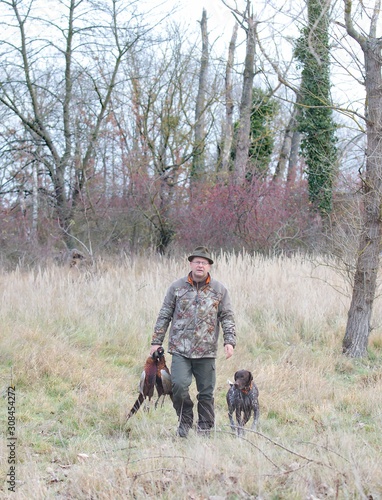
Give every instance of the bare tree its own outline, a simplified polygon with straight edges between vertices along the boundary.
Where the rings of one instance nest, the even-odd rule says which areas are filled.
[[[234,62],[234,58],[238,29],[238,24],[235,22],[229,46],[228,57],[226,66],[225,87],[225,120],[223,123],[222,145],[220,171],[227,173],[229,169],[231,150],[233,138],[233,114],[234,110],[233,91],[233,81],[232,74]]]
[[[288,161],[287,178],[287,184],[289,185],[293,184],[296,178],[296,174],[299,158],[299,151],[301,139],[301,135],[296,125],[296,116],[299,112],[298,106],[293,112],[290,122],[291,129],[293,132],[291,138],[290,150],[289,155]]]
[[[196,100],[195,117],[195,140],[193,156],[193,161],[191,173],[191,179],[197,180],[204,171],[204,161],[205,139],[206,132],[205,129],[205,113],[208,69],[209,59],[209,47],[207,25],[207,14],[205,9],[203,9],[202,18],[200,22],[202,39],[202,51],[200,67],[198,92]]]
[[[356,29],[355,24],[352,19],[353,11],[351,0],[344,0],[345,12],[345,21],[347,33],[357,42],[363,51],[364,59],[364,69],[366,96],[366,133],[367,137],[366,164],[366,170],[363,182],[364,204],[364,212],[363,229],[360,237],[358,255],[354,280],[352,297],[345,334],[343,341],[343,352],[350,357],[366,357],[369,336],[371,329],[371,322],[372,310],[375,296],[381,244],[381,238],[382,218],[381,214],[382,198],[382,78],[381,74],[382,64],[381,52],[382,40],[377,34],[377,30],[380,14],[381,0],[375,0],[374,7],[370,16],[370,26],[368,34]],[[366,18],[368,13],[362,2],[358,3]]]
[[[236,183],[242,183],[245,179],[247,170],[250,142],[251,113],[253,103],[252,99],[254,75],[254,66],[256,42],[256,23],[251,1],[246,0],[246,6],[244,12],[241,12],[236,8],[229,7],[226,2],[222,0],[225,5],[230,9],[241,27],[245,30],[246,36],[246,53],[244,67],[242,92],[235,148],[235,159],[234,163],[235,179]]]
[[[299,155],[298,156],[300,141],[300,134],[298,130],[297,115],[299,112],[298,102],[293,104],[293,109],[283,135],[283,138],[278,160],[273,178],[274,181],[278,181],[284,179],[286,171],[286,177],[288,182],[293,182],[295,175],[294,173]]]
[[[59,11],[49,19],[43,19],[34,0],[30,2],[1,0],[0,4],[6,11],[6,30],[13,35],[3,39],[3,45],[6,49],[7,57],[3,57],[1,64],[4,77],[0,86],[0,101],[9,111],[14,121],[27,131],[29,144],[34,146],[35,161],[47,171],[52,183],[51,198],[54,202],[57,219],[67,246],[74,244],[70,233],[73,215],[88,181],[93,177],[97,143],[107,115],[112,95],[119,83],[118,78],[121,64],[126,55],[139,41],[145,31],[135,14],[130,14],[117,0],[113,0],[110,7],[94,2],[90,9],[81,1],[71,0],[59,4]],[[36,35],[36,26],[41,29]]]
[[[198,93],[199,61],[194,60],[195,45],[189,44],[184,33],[173,25],[167,35],[168,41],[155,49],[145,51],[145,55],[131,57],[127,73],[133,101],[132,111],[135,134],[139,139],[135,145],[141,156],[138,176],[145,179],[144,187],[146,195],[141,199],[135,194],[136,208],[150,225],[153,245],[161,253],[165,252],[174,235],[173,215],[179,201],[184,199],[183,186],[192,176],[195,136],[194,118],[195,114],[195,102]],[[203,107],[209,104],[203,101]]]

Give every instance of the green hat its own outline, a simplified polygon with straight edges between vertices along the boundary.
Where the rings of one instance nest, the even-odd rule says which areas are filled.
[[[199,257],[204,258],[208,260],[210,264],[213,264],[213,260],[212,260],[210,252],[208,248],[203,246],[202,246],[195,248],[195,249],[192,254],[188,256],[188,260],[191,262],[192,261],[194,257]]]

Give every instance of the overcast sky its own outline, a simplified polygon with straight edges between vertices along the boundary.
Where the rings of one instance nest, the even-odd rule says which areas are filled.
[[[211,29],[215,29],[222,26],[226,27],[228,25],[233,27],[234,21],[233,16],[220,0],[184,0],[179,2],[182,6],[181,11],[185,16],[189,16],[191,22],[196,21],[201,19],[203,7],[206,9]]]
[[[231,12],[223,4],[221,0],[167,0],[164,4],[166,11],[172,11],[175,18],[187,24],[192,29],[199,34],[200,32],[200,26],[199,21],[201,20],[203,8],[205,8],[207,13],[209,37],[210,44],[216,41],[214,40],[220,39],[219,47],[223,48],[228,45],[232,32],[233,26],[235,21]],[[239,0],[239,4],[244,4],[243,0]]]

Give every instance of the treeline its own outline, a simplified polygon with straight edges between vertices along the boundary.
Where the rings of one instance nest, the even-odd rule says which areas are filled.
[[[152,248],[162,253],[190,248],[198,241],[215,249],[258,251],[266,253],[322,250],[343,252],[343,242],[359,225],[357,196],[359,163],[357,146],[363,142],[348,128],[343,134],[339,114],[334,121],[330,74],[330,22],[328,5],[309,1],[298,19],[290,12],[271,12],[267,35],[263,35],[252,1],[242,1],[242,11],[221,3],[235,21],[230,42],[225,55],[215,53],[208,29],[208,11],[200,12],[200,33],[187,31],[164,16],[163,20],[138,10],[136,1],[50,2],[49,13],[36,2],[0,0],[3,15],[0,51],[0,174],[0,242],[3,261],[36,260],[76,247],[92,256],[105,253],[136,252]],[[290,61],[274,58],[280,41],[269,36],[273,17],[283,14],[295,28],[296,37],[284,36],[292,55]],[[238,52],[239,40],[245,51]]]

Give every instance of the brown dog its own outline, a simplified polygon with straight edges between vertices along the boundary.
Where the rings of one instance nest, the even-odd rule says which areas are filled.
[[[228,414],[232,431],[236,431],[239,436],[244,434],[244,425],[250,420],[253,411],[253,420],[252,429],[255,430],[259,419],[260,412],[259,408],[258,395],[259,393],[257,387],[253,381],[253,377],[251,372],[247,370],[238,370],[234,376],[234,383],[229,382],[230,388],[227,393],[226,397],[228,408]],[[233,417],[235,411],[237,424],[235,425]]]

